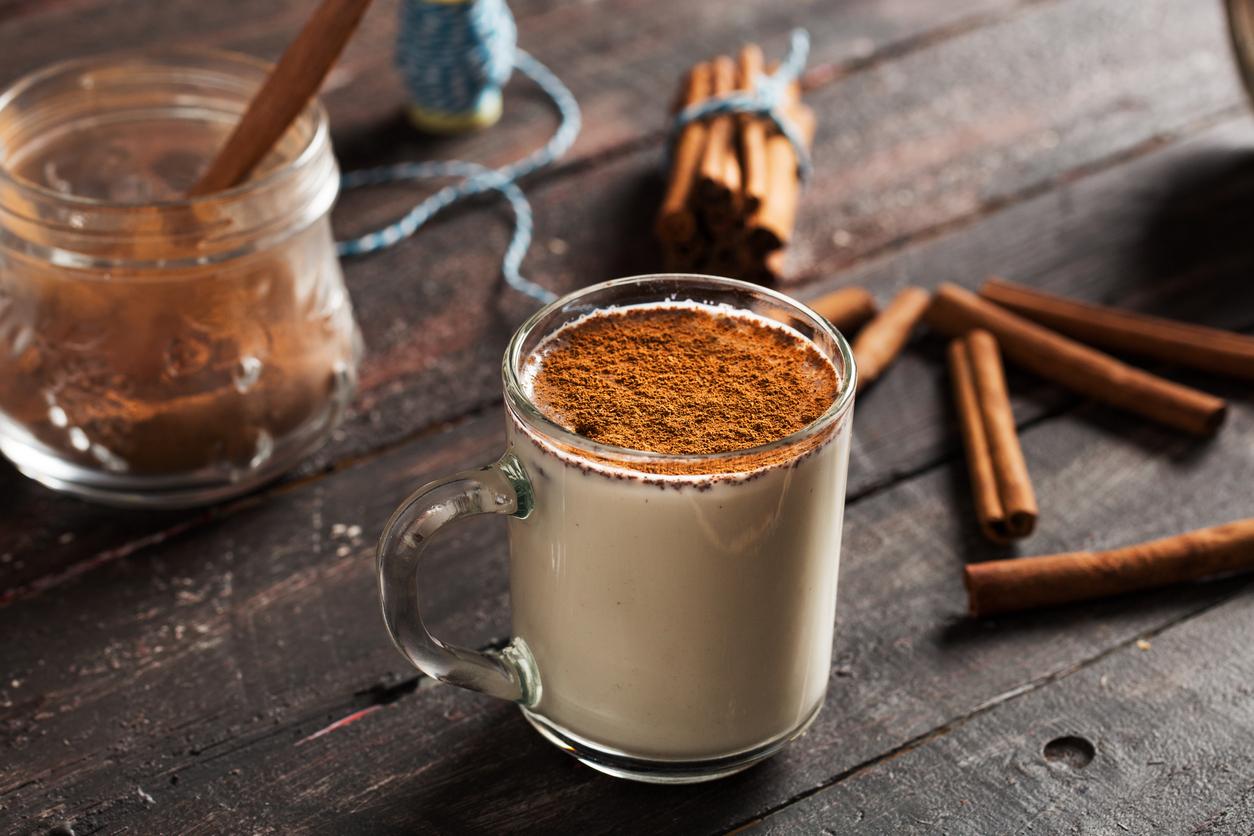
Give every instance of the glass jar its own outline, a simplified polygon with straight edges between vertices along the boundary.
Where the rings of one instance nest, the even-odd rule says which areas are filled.
[[[1249,97],[1254,100],[1254,0],[1225,0],[1230,39],[1240,78]]]
[[[24,78],[0,97],[0,449],[25,474],[55,489],[114,504],[182,507],[238,494],[278,475],[323,442],[339,421],[353,391],[360,343],[327,217],[338,192],[338,169],[330,148],[325,111],[316,103],[307,108],[250,180],[235,188],[199,199],[182,198],[240,117],[269,66],[244,56],[201,50],[154,50],[69,61]]]

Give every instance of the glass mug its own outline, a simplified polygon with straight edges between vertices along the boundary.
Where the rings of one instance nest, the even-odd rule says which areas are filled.
[[[221,193],[190,199],[183,195],[234,126],[271,67],[246,56],[200,49],[151,49],[81,59],[51,66],[21,80],[0,97],[0,450],[26,474],[52,488],[117,505],[189,506],[241,493],[280,474],[327,439],[341,418],[354,388],[359,340],[333,241],[328,215],[340,185],[324,112],[317,103],[304,110],[251,180]]]
[[[745,282],[704,276],[652,275],[611,281],[580,290],[541,309],[513,335],[502,361],[509,448],[495,464],[430,483],[409,496],[388,522],[379,544],[377,565],[384,618],[396,646],[414,666],[436,679],[519,703],[525,717],[549,740],[596,769],[617,776],[658,783],[697,782],[735,773],[772,755],[808,728],[823,704],[830,670],[840,541],[855,384],[854,362],[848,343],[823,317],[783,295]],[[743,310],[783,323],[803,335],[832,363],[842,380],[837,398],[820,419],[786,438],[749,450],[712,455],[673,456],[608,446],[571,433],[548,418],[530,401],[522,380],[525,364],[538,345],[564,325],[597,310],[679,299]],[[418,573],[427,542],[450,522],[481,514],[508,514],[513,638],[503,650],[480,652],[450,645],[426,632],[418,602]]]

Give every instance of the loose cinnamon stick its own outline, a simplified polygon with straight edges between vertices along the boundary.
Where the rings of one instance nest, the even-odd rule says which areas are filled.
[[[744,170],[743,185],[743,210],[750,214],[758,210],[768,191],[767,149],[767,126],[762,118],[745,114],[739,117],[739,137]],[[763,72],[764,61],[762,49],[757,44],[748,44],[741,49],[738,62],[740,86],[745,89],[750,89],[753,83]]]
[[[797,172],[797,158],[790,142],[782,134],[771,135],[767,142],[768,191],[757,211],[750,217],[747,241],[754,251],[763,253],[786,246],[791,237],[795,224],[800,188]],[[796,126],[802,141],[807,147],[812,143],[815,127],[814,111],[799,103],[791,109],[790,116]]]
[[[943,284],[937,291],[925,315],[925,322],[942,333],[955,338],[975,328],[983,328],[994,334],[1006,355],[1016,363],[1033,372],[1095,399],[1139,414],[1172,427],[1198,435],[1211,435],[1224,420],[1227,406],[1224,400],[1129,366],[1112,357],[1029,321],[952,284]]]
[[[897,357],[907,342],[913,329],[922,317],[930,301],[930,293],[918,287],[907,287],[894,298],[888,307],[866,325],[853,343],[853,353],[858,366],[858,392],[878,378]]]
[[[846,287],[834,291],[807,303],[810,308],[825,318],[842,333],[852,332],[873,317],[877,310],[874,298],[864,287]]]
[[[1002,543],[1031,535],[1037,519],[1037,503],[1018,438],[996,340],[986,331],[978,329],[950,342],[949,363],[975,507],[982,532],[992,541]]]
[[[668,185],[654,230],[662,242],[673,245],[694,240],[697,232],[696,220],[691,208],[691,196],[706,143],[707,126],[699,121],[685,126],[675,147]],[[709,98],[711,86],[711,66],[703,62],[693,67],[689,74],[680,103],[682,109]]]
[[[706,140],[699,168],[698,197],[707,208],[718,212],[730,210],[734,196],[726,180],[729,167],[728,158],[735,159],[733,117],[729,115],[714,117],[708,122]],[[736,66],[729,56],[719,56],[713,60],[711,67],[711,96],[724,95],[733,91],[736,85]]]
[[[201,196],[224,190],[243,182],[267,154],[315,94],[370,4],[370,0],[323,0],[249,104],[244,114],[207,170],[189,192],[189,196]]]
[[[1075,602],[1159,587],[1221,575],[1254,570],[1254,519],[1246,519],[1135,545],[1104,551],[1088,551],[986,562],[968,565],[964,571],[971,615],[979,617]]]
[[[1087,343],[1117,351],[1122,351],[1206,371],[1254,380],[1254,337],[1217,329],[1076,301],[1043,292],[997,278],[988,281],[980,291],[981,296],[1023,316]]]

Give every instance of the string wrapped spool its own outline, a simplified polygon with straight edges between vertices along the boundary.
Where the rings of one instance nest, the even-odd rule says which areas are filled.
[[[399,218],[381,228],[337,243],[337,254],[346,257],[359,256],[386,249],[410,237],[441,210],[486,192],[496,192],[507,200],[515,216],[514,230],[500,266],[504,281],[516,291],[541,303],[553,302],[557,294],[521,276],[520,267],[532,239],[532,208],[516,182],[529,174],[553,164],[571,147],[581,128],[581,112],[570,90],[545,66],[516,45],[516,28],[504,0],[402,0],[397,60],[414,101],[410,109],[411,119],[423,129],[452,132],[490,125],[501,115],[501,89],[515,69],[533,81],[551,100],[561,121],[547,143],[513,163],[494,169],[471,162],[455,160],[403,163],[345,173],[341,186],[346,189],[415,180],[457,178],[422,201]]]
[[[515,65],[516,25],[505,0],[401,0],[395,63],[403,76],[411,101],[409,117],[420,130],[437,133],[456,133],[491,126],[501,117],[503,100],[502,91]]]

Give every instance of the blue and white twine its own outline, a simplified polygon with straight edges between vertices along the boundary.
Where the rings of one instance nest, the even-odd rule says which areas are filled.
[[[362,255],[387,248],[413,235],[438,212],[456,203],[488,191],[497,191],[509,202],[515,217],[514,230],[502,261],[502,273],[507,284],[519,292],[544,304],[555,300],[556,294],[521,276],[520,267],[532,239],[533,219],[530,204],[516,183],[519,179],[558,160],[570,147],[579,133],[581,121],[579,106],[570,91],[550,70],[523,50],[514,48],[512,18],[502,0],[474,0],[468,3],[432,3],[425,0],[407,0],[403,14],[420,18],[430,13],[433,23],[415,22],[412,30],[426,33],[423,38],[398,44],[398,64],[420,69],[432,65],[437,68],[423,77],[423,85],[429,79],[434,89],[448,83],[447,98],[440,100],[451,109],[476,107],[484,90],[507,79],[512,66],[531,79],[551,98],[561,119],[557,130],[543,146],[521,160],[494,170],[476,163],[456,160],[398,164],[345,173],[340,184],[346,189],[412,180],[456,177],[462,179],[435,192],[397,220],[380,229],[337,244],[337,252],[344,257]],[[466,44],[471,44],[471,64],[485,69],[483,73],[458,74],[452,64],[466,59]],[[463,48],[430,49],[427,38],[442,39]],[[483,39],[483,33],[506,33],[509,37]],[[500,70],[503,51],[509,60],[502,78]]]
[[[798,173],[802,182],[808,178],[812,169],[809,152],[796,127],[784,111],[788,86],[798,79],[807,62],[810,43],[808,33],[803,29],[796,29],[791,34],[789,51],[785,59],[773,74],[758,74],[748,90],[742,90],[704,100],[685,108],[676,115],[672,130],[670,147],[672,151],[684,127],[692,122],[708,120],[722,115],[742,113],[764,116],[770,119],[792,146],[798,162]]]
[[[495,110],[482,123],[490,124],[499,112],[501,92],[515,66],[516,26],[505,0],[403,0],[399,8],[396,61],[414,105],[420,111],[454,118]]]

